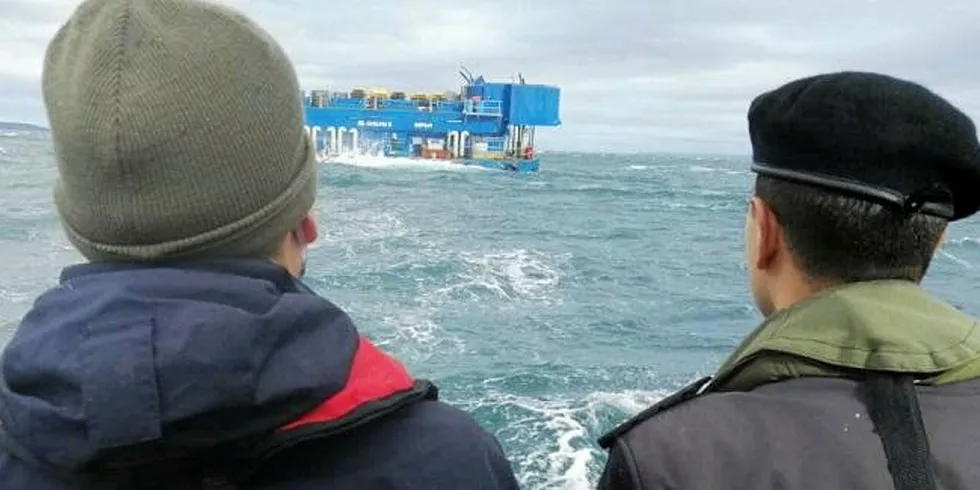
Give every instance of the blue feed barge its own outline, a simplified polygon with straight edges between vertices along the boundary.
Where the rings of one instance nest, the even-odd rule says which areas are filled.
[[[366,154],[400,157],[447,160],[455,163],[524,172],[536,172],[539,166],[534,147],[536,126],[560,126],[559,108],[560,88],[553,86],[525,83],[522,76],[517,83],[490,83],[481,76],[474,78],[465,68],[460,72],[465,82],[460,91],[433,94],[356,88],[346,92],[315,90],[304,93],[306,128],[310,133],[319,154],[331,157],[343,154]]]

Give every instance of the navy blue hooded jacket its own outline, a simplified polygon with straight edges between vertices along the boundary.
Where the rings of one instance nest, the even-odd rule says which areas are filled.
[[[366,489],[518,489],[518,485],[500,445],[466,413],[436,400],[437,392],[429,382],[412,378],[402,366],[359,335],[348,316],[333,304],[311,292],[284,269],[268,261],[217,261],[204,264],[169,266],[83,264],[65,269],[58,286],[39,297],[5,348],[0,371],[0,488],[37,490],[133,488]]]

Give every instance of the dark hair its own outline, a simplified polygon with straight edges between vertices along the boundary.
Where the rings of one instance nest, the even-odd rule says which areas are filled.
[[[755,185],[755,194],[771,207],[784,231],[791,251],[804,273],[812,280],[846,283],[882,279],[901,279],[917,282],[921,281],[927,270],[941,235],[948,223],[943,219],[918,213],[909,215],[866,201],[834,194],[817,188],[759,176]]]

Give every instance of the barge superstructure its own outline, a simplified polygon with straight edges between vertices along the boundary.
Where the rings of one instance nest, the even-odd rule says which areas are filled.
[[[515,83],[488,82],[482,76],[474,77],[464,68],[459,72],[465,83],[458,92],[428,93],[409,93],[384,89],[355,88],[345,92],[314,90],[304,93],[306,126],[319,154],[328,157],[351,153],[452,161],[459,164],[524,172],[538,171],[539,164],[534,145],[536,127],[555,127],[561,124],[559,112],[560,89],[556,86],[526,83],[521,75]]]

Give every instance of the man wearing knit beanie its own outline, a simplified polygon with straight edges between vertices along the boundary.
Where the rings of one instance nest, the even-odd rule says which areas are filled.
[[[43,294],[20,324],[0,363],[0,489],[143,488],[517,489],[517,482],[497,440],[465,413],[439,401],[433,383],[413,377],[402,364],[361,336],[346,313],[302,284],[305,250],[318,236],[312,214],[317,182],[311,142],[303,129],[303,110],[297,78],[288,56],[267,33],[236,11],[197,0],[86,0],[51,40],[44,63],[43,92],[59,169],[53,195],[66,235],[89,262],[64,269],[58,286]]]
[[[658,488],[828,490],[880,489],[923,490],[980,488],[980,322],[922,288],[921,283],[950,223],[980,212],[980,143],[974,122],[958,108],[920,84],[875,72],[825,73],[792,81],[756,97],[747,111],[756,180],[744,222],[746,267],[753,297],[765,320],[739,345],[713,376],[699,380],[599,439],[611,452],[598,488],[602,490],[634,490]]]

